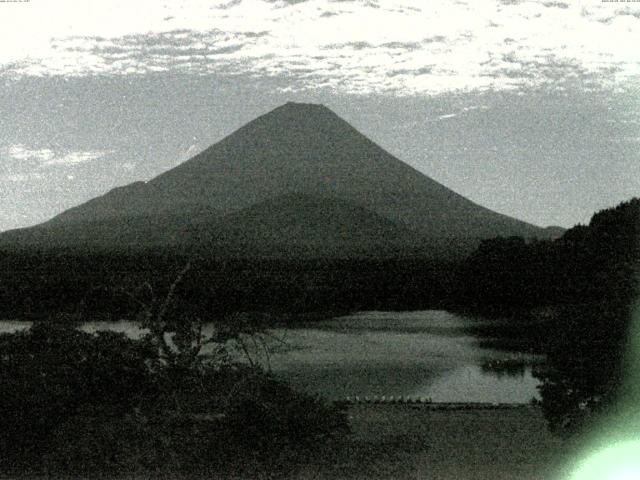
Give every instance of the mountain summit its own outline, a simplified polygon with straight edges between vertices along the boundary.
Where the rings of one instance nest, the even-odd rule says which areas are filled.
[[[287,103],[257,118],[189,160],[147,182],[138,182],[114,190],[69,210],[38,226],[0,235],[0,242],[42,243],[60,246],[107,246],[185,245],[200,244],[215,245],[246,244],[246,253],[259,252],[265,242],[270,244],[269,250],[277,254],[277,244],[308,246],[317,254],[324,255],[322,245],[333,245],[338,253],[343,245],[359,242],[358,250],[379,249],[386,244],[393,251],[429,249],[429,245],[457,242],[476,242],[480,239],[499,236],[547,237],[543,229],[491,211],[468,200],[397,159],[363,135],[325,106],[313,104]],[[331,218],[321,214],[324,207],[332,213]],[[344,229],[344,234],[336,235],[336,230]]]

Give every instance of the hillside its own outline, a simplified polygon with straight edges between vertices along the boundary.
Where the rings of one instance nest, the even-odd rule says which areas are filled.
[[[178,245],[199,247],[205,239],[208,245],[245,245],[249,251],[272,250],[272,245],[299,246],[302,250],[331,246],[325,253],[347,247],[347,252],[375,253],[382,243],[397,251],[410,252],[448,243],[472,244],[483,238],[515,235],[544,238],[556,233],[497,213],[475,204],[395,158],[356,130],[326,107],[320,105],[288,103],[256,119],[179,166],[147,182],[138,182],[114,190],[69,210],[38,226],[6,233],[0,236],[0,243],[15,245],[133,247]]]

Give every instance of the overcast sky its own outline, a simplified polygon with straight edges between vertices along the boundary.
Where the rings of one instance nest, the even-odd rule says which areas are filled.
[[[488,0],[319,0],[135,1],[35,0],[20,3],[0,2],[0,230],[35,224],[119,185],[150,178],[180,163],[259,115],[289,100],[324,103],[377,143],[417,169],[483,206],[536,224],[569,226],[587,222],[593,212],[640,194],[640,2]]]

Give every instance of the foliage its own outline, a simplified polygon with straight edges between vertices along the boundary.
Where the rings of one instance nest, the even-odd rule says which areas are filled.
[[[580,273],[571,286],[570,295],[580,294],[583,300],[563,309],[549,347],[548,368],[537,373],[542,382],[541,391],[543,408],[552,428],[561,433],[578,432],[597,415],[613,407],[623,393],[625,372],[625,356],[629,339],[632,314],[631,307],[637,291],[637,282],[640,264],[640,199],[635,199],[611,209],[597,213],[587,227],[565,235],[564,246],[570,245],[571,260]]]
[[[35,323],[29,330],[0,336],[0,397],[1,425],[0,448],[3,452],[3,461],[19,465],[23,459],[30,462],[47,448],[48,439],[58,425],[85,411],[98,411],[118,415],[152,403],[158,394],[158,386],[147,363],[150,358],[147,347],[114,332],[101,332],[95,336],[76,330],[68,321],[60,322]]]
[[[541,382],[542,406],[552,429],[560,433],[569,434],[579,431],[603,412],[613,407],[623,393],[625,372],[625,356],[628,350],[633,300],[638,291],[637,282],[640,265],[640,199],[635,199],[594,215],[589,226],[571,230],[561,239],[560,248],[564,249],[568,264],[575,270],[574,277],[567,285],[567,296],[577,299],[562,309],[548,347],[548,367],[537,372]]]
[[[451,262],[441,262],[420,258],[338,260],[330,259],[271,260],[246,258],[222,259],[203,256],[192,260],[191,268],[174,293],[173,306],[192,317],[209,318],[210,312],[224,315],[247,311],[272,313],[275,319],[311,312],[345,312],[359,310],[440,308],[454,299],[450,296],[455,270]],[[112,251],[17,251],[0,249],[0,317],[47,320],[54,313],[81,313],[95,320],[131,320],[140,306],[132,296],[147,303],[154,296],[163,300],[177,272],[190,259],[183,254],[152,250],[132,252]]]
[[[507,314],[511,319],[510,326],[497,334],[503,335],[502,340],[547,354],[547,366],[536,368],[535,374],[541,381],[542,407],[552,430],[562,434],[570,434],[579,431],[596,416],[613,405],[621,393],[624,359],[631,316],[630,307],[637,289],[637,280],[640,267],[640,199],[633,199],[616,207],[596,213],[589,224],[576,226],[554,241],[525,241],[518,237],[487,240],[459,267],[459,297],[464,307],[485,313]],[[552,313],[543,322],[531,321],[534,309],[543,307]]]
[[[550,342],[547,363],[534,371],[534,375],[542,382],[539,388],[542,399],[541,405],[552,430],[561,435],[570,435],[581,431],[598,416],[614,405],[623,387],[624,372],[623,370],[629,315],[623,308],[615,308],[610,305],[593,303],[587,309],[583,306],[567,308],[559,318],[559,324],[556,328],[554,340]]]
[[[640,226],[640,199],[632,199],[613,208],[596,213],[588,226],[579,225],[569,230],[559,239],[552,241],[526,241],[518,237],[492,239],[483,241],[479,247],[459,268],[458,280],[459,295],[463,304],[481,309],[505,311],[511,309],[521,310],[542,305],[574,305],[597,302],[618,303],[628,301],[631,292],[633,276],[638,269]]]
[[[255,367],[195,356],[184,362],[191,348],[168,347],[174,354],[167,359],[151,336],[135,341],[115,332],[86,333],[67,319],[36,323],[28,330],[0,336],[0,409],[0,448],[2,452],[0,471],[6,474],[49,473],[87,476],[158,472],[168,474],[245,472],[251,476],[286,472],[305,451],[323,449],[332,438],[346,431],[346,418],[340,410],[319,400],[294,392],[285,384],[272,379]]]

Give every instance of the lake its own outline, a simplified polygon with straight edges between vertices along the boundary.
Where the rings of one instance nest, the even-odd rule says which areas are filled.
[[[273,339],[268,342],[271,352],[268,357],[256,349],[252,354],[267,368],[291,382],[295,387],[311,393],[319,393],[330,399],[340,399],[349,396],[397,396],[430,397],[434,401],[449,402],[497,402],[524,403],[539,397],[537,390],[538,381],[532,376],[530,365],[515,375],[498,374],[482,368],[485,361],[511,359],[512,353],[479,347],[477,339],[466,333],[465,328],[489,321],[441,311],[413,312],[365,312],[329,320],[311,323],[292,328],[281,328],[270,331]],[[123,332],[135,338],[144,333],[132,322],[89,322],[82,327],[87,331],[106,329]],[[0,322],[0,331],[12,331],[29,326],[23,322]],[[530,362],[540,361],[540,357],[518,356]]]
[[[419,312],[365,312],[295,328],[281,329],[276,332],[292,349],[271,355],[270,362],[273,371],[285,377],[301,389],[331,398],[343,398],[347,396],[430,396],[433,401],[506,402],[523,403],[539,397],[537,390],[538,381],[531,375],[531,366],[525,367],[522,374],[510,376],[487,371],[481,367],[487,361],[513,358],[511,353],[479,347],[477,339],[464,332],[466,328],[489,320],[481,320],[441,311],[423,311]],[[519,355],[532,362],[541,361],[540,357]]]

